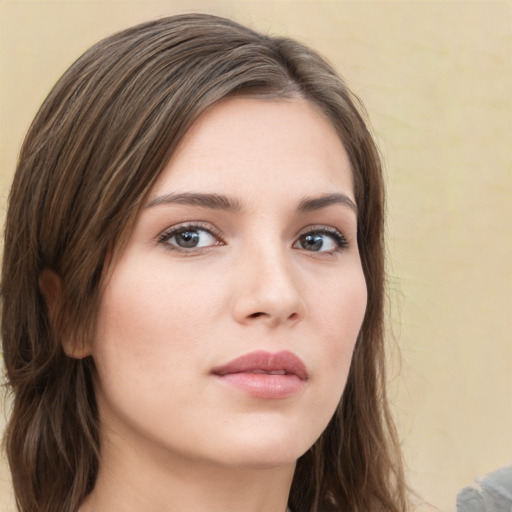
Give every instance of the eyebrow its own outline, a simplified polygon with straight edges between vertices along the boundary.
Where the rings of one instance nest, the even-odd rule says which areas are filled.
[[[199,193],[186,192],[184,193],[172,193],[159,196],[149,202],[146,208],[151,208],[159,205],[168,204],[175,204],[202,207],[217,210],[223,210],[237,213],[241,213],[244,209],[242,202],[238,199],[219,194]],[[333,193],[312,197],[306,197],[298,203],[297,211],[303,213],[319,210],[335,204],[340,204],[349,208],[358,216],[358,210],[356,205],[346,194],[337,193]]]
[[[239,213],[243,211],[242,203],[236,199],[230,198],[224,195],[217,194],[195,193],[172,193],[159,196],[152,200],[146,207],[149,208],[164,204],[176,204],[202,207],[217,210],[224,210]]]
[[[298,211],[303,212],[309,212],[317,210],[336,204],[340,204],[349,208],[358,216],[358,209],[355,203],[345,194],[335,193],[314,197],[307,197],[300,201],[298,208]]]

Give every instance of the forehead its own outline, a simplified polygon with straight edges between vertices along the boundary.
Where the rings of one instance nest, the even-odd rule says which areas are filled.
[[[352,174],[348,157],[340,138],[332,125],[314,104],[302,98],[286,99],[258,99],[244,98],[228,98],[207,110],[194,124],[179,145],[157,181],[148,200],[170,191],[187,191],[191,188],[209,193],[264,194],[296,190],[302,194],[333,193],[341,191],[353,199]]]

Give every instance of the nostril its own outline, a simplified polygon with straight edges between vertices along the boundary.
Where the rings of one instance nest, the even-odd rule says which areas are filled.
[[[251,318],[257,318],[265,314],[262,312],[257,312],[250,315]]]

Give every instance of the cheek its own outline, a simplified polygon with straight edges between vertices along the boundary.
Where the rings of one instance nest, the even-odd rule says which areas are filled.
[[[365,315],[367,300],[367,289],[362,269],[357,268],[351,272],[344,272],[338,279],[331,281],[326,289],[314,299],[312,307],[316,308],[315,320],[313,327],[317,332],[322,333],[323,342],[321,346],[324,367],[330,376],[331,384],[342,390],[344,386],[349,369],[355,344]],[[315,348],[320,351],[320,346]]]
[[[205,345],[211,337],[211,307],[219,299],[213,296],[214,290],[206,290],[203,281],[181,272],[170,273],[168,266],[157,261],[150,265],[140,262],[133,263],[127,255],[116,268],[106,286],[101,301],[92,353],[98,372],[97,388],[102,397],[102,411],[105,418],[122,417],[124,422],[138,423],[133,411],[157,424],[164,411],[184,408],[190,399],[186,390],[195,390],[193,376],[201,375],[204,370],[201,357]]]
[[[210,281],[202,279],[200,275],[181,272],[177,269],[171,269],[163,257],[164,263],[158,262],[148,266],[143,263],[119,265],[108,284],[103,296],[100,311],[97,338],[102,339],[104,343],[121,345],[124,350],[129,350],[147,357],[149,352],[158,357],[159,349],[194,345],[196,339],[202,339],[203,330],[209,325],[215,306],[221,299],[216,284],[209,285]],[[151,343],[151,351],[147,350],[149,339]]]
[[[326,334],[330,333],[334,339],[340,338],[348,341],[358,334],[365,314],[367,301],[367,289],[363,272],[360,267],[356,267],[352,270],[348,269],[336,276],[336,279],[329,280],[324,286],[319,288],[315,296],[310,298],[310,305],[315,311],[314,315],[319,325],[325,326]]]

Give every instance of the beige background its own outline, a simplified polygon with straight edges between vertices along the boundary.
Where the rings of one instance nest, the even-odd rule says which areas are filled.
[[[266,32],[289,35],[311,44],[327,56],[366,103],[385,160],[389,194],[388,208],[390,308],[391,326],[402,353],[403,365],[392,372],[392,393],[412,486],[429,502],[444,511],[454,510],[455,492],[478,475],[512,462],[512,3],[480,1],[246,1],[12,1],[0,0],[0,199],[2,212],[21,140],[35,111],[56,79],[78,55],[98,39],[126,26],[162,15],[195,10],[226,15]],[[12,510],[6,465],[0,468],[0,510]]]

